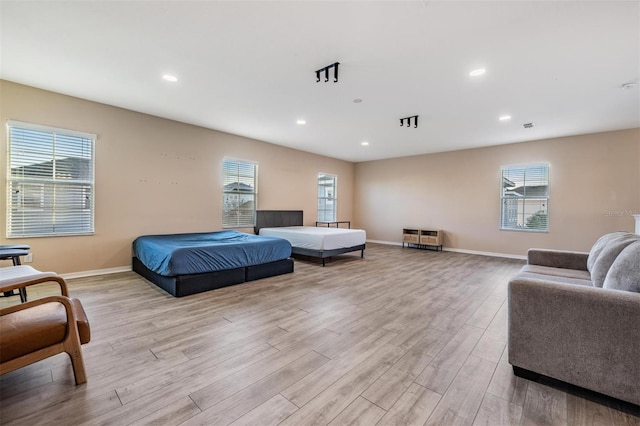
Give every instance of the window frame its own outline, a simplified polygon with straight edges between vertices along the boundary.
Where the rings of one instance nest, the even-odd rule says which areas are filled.
[[[317,218],[318,222],[333,222],[337,221],[337,200],[338,176],[330,173],[319,172],[317,175],[316,185],[317,191]],[[332,183],[333,195],[328,197],[326,196],[321,196],[321,188],[326,187],[321,184],[321,178],[332,178]],[[325,209],[320,209],[321,200],[325,200],[325,207],[330,201],[333,206],[331,210]],[[327,218],[326,213],[323,217],[320,212],[327,212],[331,211],[331,219]]]
[[[6,212],[5,227],[7,239],[41,237],[82,236],[95,234],[95,151],[97,138],[95,134],[12,120],[7,120],[6,125],[7,136],[6,167]],[[13,149],[19,144],[14,136],[14,132],[39,133],[41,137],[51,137],[50,151],[46,144]],[[88,157],[88,163],[83,165],[90,168],[88,176],[81,176],[83,164],[77,162]],[[35,196],[37,205],[28,206],[28,196],[30,190]],[[26,166],[33,166],[32,175],[24,174]],[[12,171],[17,168],[22,168],[22,176]],[[25,137],[27,142],[29,137],[35,139],[39,135],[33,134]],[[35,161],[35,157],[39,159],[37,163],[24,164],[27,161]],[[70,160],[71,165],[64,165],[63,160]],[[48,214],[34,213],[34,209]],[[45,164],[50,162],[50,173]],[[74,138],[78,146],[71,144]],[[71,217],[70,221],[59,220]],[[73,177],[75,171],[79,176]],[[21,195],[13,196],[22,191]]]
[[[249,228],[256,226],[256,213],[258,201],[258,162],[247,160],[228,157],[224,157],[222,167],[223,174],[222,179],[222,229]],[[242,175],[240,171],[240,167],[246,167],[251,165],[252,171],[253,191],[247,192],[242,191],[242,195],[250,195],[253,199],[253,206],[251,216],[251,221],[242,222],[238,220],[233,223],[228,221],[227,196],[237,196],[241,195],[239,192],[240,180],[246,180],[246,175]],[[237,169],[237,174],[227,174],[227,164],[232,162]],[[237,218],[241,219],[243,210],[239,204],[236,210]],[[225,187],[237,182],[237,191],[233,190],[226,190]],[[229,178],[237,180],[233,182],[226,183]]]
[[[501,166],[500,211],[500,230],[509,231],[543,233],[550,233],[549,219],[550,165],[547,161],[541,163],[521,164]],[[527,222],[539,212],[545,212],[544,227],[528,227]],[[507,227],[504,222],[510,222],[514,220],[505,221],[506,209],[513,211],[515,205],[515,216],[512,212],[510,216],[515,218],[515,224]],[[508,176],[522,172],[522,177],[519,182],[513,182]],[[539,202],[542,209],[527,213]],[[546,193],[542,193],[540,188],[546,187]],[[536,185],[527,185],[528,182],[538,183]],[[513,189],[506,195],[508,187]],[[531,193],[526,193],[529,186]],[[520,216],[522,223],[518,223]],[[507,181],[512,184],[509,187]]]

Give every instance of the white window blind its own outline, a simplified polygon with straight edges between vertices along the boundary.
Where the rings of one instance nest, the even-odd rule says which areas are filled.
[[[337,182],[337,176],[323,173],[319,173],[318,178],[318,221],[322,221],[326,222],[337,221],[336,216],[337,198],[336,194]]]
[[[549,189],[549,164],[533,164],[535,165],[506,166],[502,167],[501,210],[501,230],[512,230],[542,232],[549,230],[548,213]]]
[[[253,227],[255,224],[255,217],[257,189],[257,164],[250,162],[228,159],[224,159],[223,166],[223,228],[246,227]]]
[[[8,126],[9,133],[7,179],[7,238],[43,236],[81,235],[94,233],[94,151],[95,135],[40,126],[32,124],[9,121]]]

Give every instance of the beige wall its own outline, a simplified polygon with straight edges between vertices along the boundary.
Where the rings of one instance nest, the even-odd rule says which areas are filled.
[[[220,230],[222,225],[222,161],[225,156],[258,162],[259,166],[258,189],[258,209],[303,209],[306,225],[316,221],[317,197],[317,176],[320,171],[338,175],[338,218],[352,218],[354,164],[262,142],[37,89],[0,80],[0,118],[4,124],[9,119],[97,134],[95,177],[95,236],[19,239],[7,240],[5,226],[6,192],[2,189],[0,201],[0,244],[25,243],[31,245],[34,256],[33,266],[39,269],[67,273],[123,267],[131,264],[131,243],[137,236],[145,234]],[[6,187],[6,131],[3,131],[0,145],[2,188]]]
[[[634,221],[631,213],[640,213],[640,129],[627,130],[553,139],[460,151],[360,163],[355,166],[355,222],[367,230],[368,239],[400,243],[402,227],[425,227],[443,229],[445,233],[445,246],[456,249],[523,256],[529,247],[587,250],[600,235],[617,230],[634,231]],[[501,165],[550,162],[549,233],[503,231],[499,229],[500,211]]]
[[[24,239],[18,241],[31,244],[36,268],[68,273],[124,267],[130,264],[131,240],[142,234],[221,230],[222,190],[222,159],[226,156],[259,162],[259,184],[258,207],[262,209],[304,209],[306,224],[312,224],[316,216],[316,179],[319,171],[338,175],[338,217],[366,230],[368,239],[400,243],[402,227],[428,227],[444,229],[446,248],[522,256],[529,247],[587,250],[598,236],[614,230],[634,231],[633,213],[640,213],[640,129],[628,130],[354,164],[232,135],[41,90],[0,80],[0,118],[3,123],[10,119],[98,134],[96,153],[96,234],[92,236]],[[550,233],[499,231],[500,165],[549,162],[551,166],[549,214]],[[0,196],[0,243],[18,243],[5,237],[6,192]],[[6,186],[6,134],[3,130],[0,142],[2,187]]]

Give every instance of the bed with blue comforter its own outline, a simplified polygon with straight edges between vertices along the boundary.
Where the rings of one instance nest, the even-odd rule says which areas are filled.
[[[176,297],[188,295],[226,286],[285,273],[293,272],[293,261],[290,257],[291,253],[291,244],[285,239],[247,234],[231,230],[216,232],[141,236],[133,241],[133,270]]]

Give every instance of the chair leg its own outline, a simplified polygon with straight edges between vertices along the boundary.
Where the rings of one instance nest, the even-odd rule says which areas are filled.
[[[81,350],[79,347],[71,350],[67,352],[70,358],[74,374],[75,381],[76,385],[85,384],[87,380],[84,362]]]
[[[70,332],[68,337],[64,343],[64,350],[69,355],[74,374],[76,385],[84,384],[87,380],[84,362],[79,335],[76,323],[72,324],[76,327],[70,328]]]

